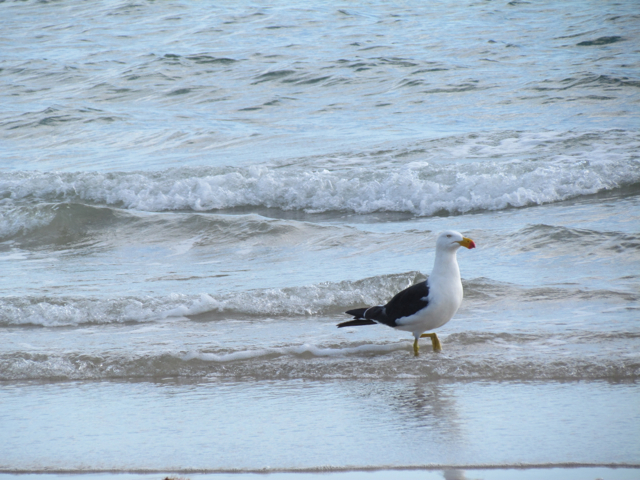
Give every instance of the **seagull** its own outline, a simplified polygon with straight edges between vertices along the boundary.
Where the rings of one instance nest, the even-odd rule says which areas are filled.
[[[434,352],[440,352],[442,348],[436,333],[423,333],[438,328],[447,323],[454,315],[461,304],[463,297],[463,290],[456,255],[458,249],[462,246],[471,249],[476,247],[474,241],[455,231],[445,231],[439,235],[436,241],[436,252],[434,264],[431,274],[426,281],[414,285],[396,294],[387,304],[350,310],[344,313],[355,316],[352,320],[339,323],[338,328],[353,326],[370,325],[380,323],[399,330],[411,332],[415,339],[413,345],[414,355],[419,356],[418,338],[431,337]]]

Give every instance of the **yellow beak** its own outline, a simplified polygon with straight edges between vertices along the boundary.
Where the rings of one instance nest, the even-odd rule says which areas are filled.
[[[471,249],[476,248],[476,246],[473,240],[469,238],[465,237],[462,238],[464,239],[458,242],[461,246],[467,247],[465,248]]]

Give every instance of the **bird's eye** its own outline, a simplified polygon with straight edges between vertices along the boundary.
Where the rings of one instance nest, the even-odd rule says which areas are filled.
[[[447,235],[447,238],[451,238],[451,235]]]

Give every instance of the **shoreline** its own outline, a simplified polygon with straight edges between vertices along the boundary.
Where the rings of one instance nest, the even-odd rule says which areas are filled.
[[[595,468],[616,469],[640,469],[640,463],[609,463],[605,464],[562,462],[561,463],[539,464],[532,464],[520,463],[504,465],[474,464],[463,464],[459,465],[439,464],[399,466],[330,466],[291,468],[233,469],[184,468],[146,469],[62,469],[48,468],[34,469],[20,469],[0,468],[0,475],[14,475],[71,474],[75,475],[90,474],[121,474],[144,475],[170,474],[183,475],[222,475],[263,474],[267,475],[276,474],[322,474],[360,472],[381,472],[385,471],[400,472],[458,470],[532,470],[555,469],[591,469]]]
[[[431,467],[426,468],[410,467],[401,467],[382,469],[371,467],[365,470],[327,469],[312,471],[308,469],[284,470],[269,469],[248,471],[230,470],[213,472],[193,469],[155,471],[147,470],[145,474],[123,471],[98,471],[91,473],[87,471],[69,471],[64,473],[59,470],[39,473],[13,474],[0,473],[0,480],[43,480],[79,478],[86,480],[101,480],[113,478],[120,480],[255,480],[259,479],[278,480],[386,480],[390,478],[401,480],[538,480],[542,478],[548,480],[634,480],[638,478],[640,466],[626,467],[605,467],[601,466],[581,467],[568,466],[558,467],[537,466],[532,468],[512,465],[508,467],[494,467],[482,466],[476,469]]]

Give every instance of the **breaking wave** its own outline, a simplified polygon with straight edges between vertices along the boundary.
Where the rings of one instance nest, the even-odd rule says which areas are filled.
[[[57,327],[88,324],[100,324],[134,322],[151,322],[173,317],[189,317],[201,320],[217,320],[227,318],[253,318],[325,315],[341,313],[352,305],[376,303],[380,298],[388,297],[418,281],[422,281],[425,277],[416,271],[408,273],[375,277],[352,282],[346,281],[336,283],[328,282],[312,285],[279,289],[267,289],[217,295],[205,293],[198,295],[173,294],[166,297],[138,296],[107,298],[86,296],[72,297],[26,296],[0,298],[0,325],[33,325],[49,327]]]
[[[21,326],[62,327],[66,326],[158,322],[171,318],[186,318],[197,321],[210,321],[275,318],[295,318],[341,315],[348,309],[365,305],[376,305],[387,301],[399,291],[426,278],[421,272],[413,271],[404,273],[376,276],[355,281],[327,282],[295,287],[262,289],[220,294],[173,294],[165,296],[122,296],[113,298],[94,296],[10,296],[0,298],[0,326]],[[480,301],[484,304],[503,301],[506,297],[513,302],[572,300],[614,299],[630,302],[637,301],[640,297],[635,293],[610,289],[602,290],[589,290],[566,286],[527,288],[481,277],[463,281],[466,300],[471,301]]]
[[[0,182],[0,197],[7,203],[34,198],[50,202],[85,202],[136,210],[157,212],[178,210],[197,211],[211,211],[247,207],[272,208],[310,212],[344,211],[365,214],[376,212],[401,212],[421,216],[463,213],[482,210],[497,210],[551,203],[626,187],[636,190],[640,185],[640,160],[618,155],[605,157],[588,160],[567,156],[544,161],[528,160],[492,161],[441,164],[425,162],[414,162],[394,168],[370,165],[341,170],[281,168],[267,165],[244,168],[198,168],[172,169],[158,172],[112,173],[9,172]],[[10,221],[4,219],[2,227],[11,231]],[[34,213],[34,222],[41,218]]]

